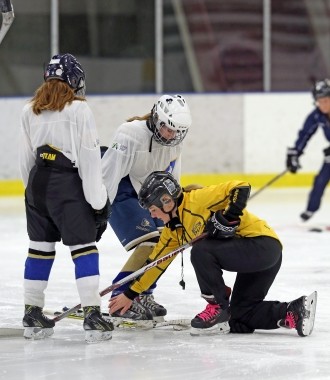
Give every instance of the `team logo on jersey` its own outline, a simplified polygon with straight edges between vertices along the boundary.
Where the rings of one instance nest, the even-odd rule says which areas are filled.
[[[141,226],[145,227],[149,227],[150,225],[150,223],[148,219],[144,218],[143,217],[141,224]]]
[[[151,231],[150,230],[150,221],[148,219],[144,218],[143,218],[139,226],[136,226],[136,229],[141,230],[147,232]]]
[[[196,223],[195,223],[192,229],[193,234],[196,236],[199,234],[202,228],[203,227],[201,222],[199,221]]]
[[[40,156],[42,159],[47,160],[55,161],[56,159],[56,154],[52,153],[50,153],[44,152],[46,153],[41,153]]]
[[[111,147],[111,149],[118,151],[122,151],[123,152],[127,150],[127,146],[121,144],[117,142],[114,142]]]

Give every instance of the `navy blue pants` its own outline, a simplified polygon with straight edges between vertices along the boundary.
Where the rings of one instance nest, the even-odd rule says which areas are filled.
[[[319,173],[318,174],[314,179],[314,181],[312,189],[309,195],[307,207],[307,211],[315,212],[316,211],[320,208],[321,201],[326,187],[330,180],[330,163],[328,163],[324,162]]]
[[[112,205],[112,211],[109,222],[113,230],[123,246],[128,251],[135,247],[140,243],[151,240],[156,237],[159,238],[160,234],[160,229],[164,226],[163,222],[159,219],[151,217],[149,211],[144,209],[139,205],[137,193],[134,189],[128,175],[121,180],[119,184],[117,194]]]

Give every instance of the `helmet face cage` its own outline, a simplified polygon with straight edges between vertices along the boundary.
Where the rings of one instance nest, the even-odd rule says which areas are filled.
[[[153,131],[154,135],[153,138],[160,144],[166,146],[175,146],[182,142],[186,135],[191,124],[191,117],[189,108],[184,99],[181,95],[169,96],[171,95],[163,95],[156,103],[152,111],[152,121],[154,126]],[[164,128],[168,128],[176,133],[170,138],[166,138]]]
[[[162,209],[164,205],[168,203],[170,197],[172,200],[176,201],[181,193],[181,187],[171,174],[166,172],[154,172],[147,177],[142,186],[139,192],[138,197],[139,203],[142,208],[147,209],[153,205],[157,207]]]
[[[61,80],[65,82],[74,90],[77,95],[84,96],[86,88],[85,83],[85,74],[83,69],[80,63],[76,59],[73,55],[69,54],[62,55],[57,55],[53,56],[51,60],[47,66],[44,76],[45,81],[53,79],[57,79]]]
[[[326,78],[327,79],[321,80],[316,82],[313,89],[313,96],[314,100],[325,97],[330,97],[330,80]]]

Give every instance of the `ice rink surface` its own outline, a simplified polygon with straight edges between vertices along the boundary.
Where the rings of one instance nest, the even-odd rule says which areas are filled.
[[[185,379],[189,380],[234,379],[291,379],[330,379],[330,232],[308,232],[308,226],[299,226],[299,213],[305,209],[308,189],[267,189],[249,202],[248,209],[266,220],[276,229],[284,246],[282,267],[266,299],[271,300],[289,301],[318,290],[318,303],[314,330],[311,336],[302,338],[297,335],[296,331],[280,329],[272,331],[260,331],[246,335],[220,335],[192,337],[187,330],[175,331],[170,327],[147,330],[115,330],[111,341],[91,345],[84,342],[84,334],[81,321],[67,319],[57,322],[53,336],[45,340],[27,341],[20,337],[0,339],[0,380],[41,380],[66,379],[89,380],[113,379],[138,380]],[[23,314],[23,273],[28,244],[22,198],[0,198],[0,225],[2,248],[0,267],[0,327],[20,327]],[[205,301],[200,298],[199,291],[187,250],[183,253],[186,290],[182,290],[179,284],[181,272],[181,257],[176,258],[161,279],[155,292],[156,300],[164,305],[168,311],[167,319],[192,318],[205,307]],[[73,306],[79,303],[74,278],[74,268],[67,248],[58,243],[56,257],[46,294],[46,309],[60,309],[64,306]],[[100,290],[109,286],[128,256],[111,230],[108,229],[99,243],[101,275]],[[321,209],[308,224],[310,227],[330,225],[330,196],[326,193]],[[224,277],[228,285],[233,286],[234,274],[226,272]],[[108,296],[103,297],[103,308],[106,312]]]

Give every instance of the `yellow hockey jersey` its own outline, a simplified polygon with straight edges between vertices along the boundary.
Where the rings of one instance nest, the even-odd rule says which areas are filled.
[[[225,210],[229,205],[231,192],[236,188],[250,186],[247,182],[241,181],[231,181],[183,193],[183,199],[181,203],[178,207],[177,213],[181,222],[182,226],[173,231],[167,226],[162,231],[159,241],[150,255],[149,260],[152,261],[158,259],[176,249],[183,244],[202,234],[205,228],[206,223],[213,212],[220,210]],[[261,236],[268,236],[279,240],[274,230],[263,220],[251,213],[247,209],[243,209],[243,214],[240,218],[241,221],[236,232],[237,237],[247,238]],[[140,293],[148,289],[162,274],[173,260],[176,256],[147,271],[141,277],[134,281],[130,288],[133,292]],[[218,243],[221,244],[221,239]]]

